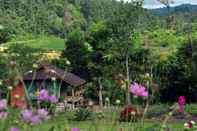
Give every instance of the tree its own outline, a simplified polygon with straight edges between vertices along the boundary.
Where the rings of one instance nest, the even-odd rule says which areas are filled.
[[[173,17],[171,17],[170,12],[170,4],[174,3],[174,0],[156,0],[158,1],[164,5],[165,5],[168,10],[168,16],[166,20],[167,24],[168,29],[169,28],[171,23],[172,23],[173,19]]]
[[[9,46],[9,48],[2,53],[0,55],[1,59],[0,63],[1,71],[0,79],[4,80],[9,81],[8,86],[16,86],[16,83],[21,79],[22,79],[23,74],[30,70],[32,70],[32,66],[35,64],[39,64],[43,61],[40,59],[42,51],[40,50],[31,48],[25,45],[19,44],[13,44]]]
[[[131,103],[130,99],[130,95],[129,88],[131,82],[130,79],[130,75],[129,62],[131,61],[130,57],[132,53],[133,45],[132,41],[134,32],[135,32],[135,28],[137,25],[139,18],[140,15],[143,11],[142,7],[142,3],[141,1],[137,1],[135,2],[122,2],[114,4],[114,6],[115,10],[113,10],[113,14],[108,22],[108,25],[111,30],[112,30],[111,35],[112,33],[111,47],[108,55],[113,57],[112,60],[113,58],[116,62],[116,65],[120,65],[119,66],[121,70],[120,72],[124,74],[125,72],[126,80],[126,88],[125,88],[127,100],[126,98],[126,103],[129,104]]]

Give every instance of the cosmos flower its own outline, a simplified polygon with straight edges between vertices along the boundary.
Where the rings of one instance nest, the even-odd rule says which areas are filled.
[[[40,119],[41,118],[43,120],[45,120],[49,118],[48,114],[50,113],[46,110],[44,109],[39,109],[38,108],[37,113]]]
[[[39,115],[35,115],[31,117],[31,124],[34,125],[41,123],[41,119],[40,119]]]
[[[48,96],[48,91],[46,89],[42,89],[39,94],[38,99],[42,101],[48,101],[49,95]]]
[[[33,116],[33,112],[30,110],[23,110],[25,111],[21,111],[23,112],[21,113],[23,121],[28,122],[26,123],[30,123]]]
[[[179,112],[184,112],[184,107],[186,103],[186,100],[184,96],[180,96],[178,100],[179,110]]]
[[[145,90],[147,89],[143,86],[137,83],[135,83],[131,85],[130,88],[130,92],[135,96],[144,97],[148,97],[148,91]]]
[[[186,123],[185,122],[184,127],[187,129],[192,129],[194,127],[195,123],[194,121],[190,121]]]
[[[8,113],[3,111],[1,112],[0,113],[0,119],[6,119],[8,115]]]
[[[3,99],[4,100],[0,100],[0,111],[5,110],[7,107],[7,100]]]
[[[21,131],[19,129],[15,127],[11,127],[10,130],[11,131]]]
[[[71,131],[80,131],[80,129],[78,128],[71,128]]]
[[[48,96],[50,97],[48,98],[51,103],[57,103],[58,102],[58,98],[54,95],[50,95],[52,96]]]

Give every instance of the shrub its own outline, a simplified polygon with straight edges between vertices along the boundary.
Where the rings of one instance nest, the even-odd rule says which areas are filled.
[[[130,121],[134,122],[138,120],[141,116],[142,113],[138,111],[135,107],[129,106],[125,106],[127,107],[123,107],[125,108],[121,111],[120,116],[120,121]]]
[[[7,42],[9,39],[10,41],[11,35],[10,31],[6,28],[4,28],[1,24],[0,26],[0,44],[3,43]]]
[[[92,116],[92,112],[90,110],[83,108],[79,108],[81,109],[77,110],[76,114],[75,112],[75,116],[74,120],[79,121],[84,121],[90,119]]]
[[[96,118],[101,119],[103,119],[105,116],[103,111],[97,111],[96,114]]]

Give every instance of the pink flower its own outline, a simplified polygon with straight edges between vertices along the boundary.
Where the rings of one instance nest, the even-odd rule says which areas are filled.
[[[11,131],[21,131],[19,129],[15,127],[11,127],[10,130]]]
[[[39,109],[37,110],[38,116],[41,118],[39,119],[45,120],[49,118],[48,113],[48,111],[44,109]]]
[[[184,125],[186,129],[192,129],[194,127],[195,123],[194,121],[190,121],[184,124]]]
[[[48,111],[44,109],[38,109],[38,110],[34,112],[31,110],[25,110],[21,112],[23,113],[21,113],[23,121],[29,124],[35,125],[40,123],[45,120],[49,118],[48,113]]]
[[[145,90],[147,89],[143,86],[137,83],[135,83],[131,85],[130,88],[130,92],[134,94],[134,96],[144,97],[148,97],[148,91]]]
[[[50,95],[52,96],[49,96],[49,101],[52,103],[57,103],[58,102],[58,98],[54,95]]]
[[[6,112],[0,112],[0,119],[6,119],[8,115],[8,113]]]
[[[22,118],[25,122],[30,123],[31,121],[32,116],[33,118],[33,114],[31,110],[24,110],[23,112],[22,110],[21,116],[22,114]]]
[[[184,107],[186,103],[186,100],[184,96],[180,96],[178,100],[179,108],[179,112],[184,112]]]
[[[71,131],[80,131],[80,129],[78,128],[71,128]]]
[[[41,120],[39,116],[37,115],[33,116],[32,116],[31,120],[31,124],[34,125],[41,123]]]
[[[0,100],[0,111],[5,110],[7,107],[7,101],[5,100]]]
[[[186,101],[185,97],[184,96],[180,96],[178,100],[178,104],[181,105],[185,105]]]

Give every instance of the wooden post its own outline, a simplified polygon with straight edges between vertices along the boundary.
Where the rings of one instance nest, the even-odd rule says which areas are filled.
[[[75,93],[74,95],[74,89],[72,87],[72,109],[76,108],[75,107],[74,102]]]

